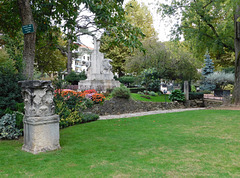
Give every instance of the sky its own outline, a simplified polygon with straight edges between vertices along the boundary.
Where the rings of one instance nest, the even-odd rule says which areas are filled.
[[[162,18],[157,12],[157,8],[159,7],[155,4],[158,2],[163,3],[167,3],[171,1],[169,0],[137,0],[140,4],[143,3],[147,6],[152,15],[153,19],[153,24],[155,29],[158,34],[159,41],[163,41],[162,42],[171,40],[170,39],[170,31],[173,24],[173,22],[172,20],[168,18],[162,19]],[[92,40],[92,38],[87,36],[83,36],[82,38],[81,36],[81,40],[84,44],[85,45],[90,47],[94,47]],[[124,3],[125,5],[128,1],[129,3],[129,0],[125,0]]]

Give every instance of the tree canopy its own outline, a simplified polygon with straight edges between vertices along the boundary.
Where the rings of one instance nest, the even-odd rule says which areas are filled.
[[[122,6],[123,2],[122,0],[115,0],[111,1],[107,0],[92,0],[94,1],[76,0],[63,1],[61,0],[49,0],[45,1],[39,0],[10,0],[12,1],[4,0],[0,0],[0,12],[1,16],[0,25],[0,30],[4,33],[14,37],[16,33],[20,31],[22,25],[33,24],[34,29],[33,33],[24,35],[24,42],[23,61],[25,61],[25,75],[29,78],[31,78],[33,71],[33,63],[35,55],[35,48],[36,38],[46,33],[51,28],[54,26],[60,26],[70,39],[71,37],[73,40],[76,34],[67,32],[74,32],[78,22],[78,15],[82,6],[84,6],[90,10],[90,12],[94,14],[94,23],[96,28],[108,30],[109,36],[116,38],[112,43],[116,44],[120,42],[131,48],[141,47],[141,43],[137,37],[143,35],[140,29],[132,26],[132,25],[126,22],[124,14],[125,14],[124,10]],[[86,28],[85,30],[86,25],[81,29],[86,31],[86,34],[89,34]],[[79,17],[88,19],[86,15],[82,15]]]
[[[125,15],[126,21],[136,27],[141,29],[141,30],[145,36],[145,38],[143,39],[140,35],[139,37],[141,41],[141,43],[144,39],[150,38],[154,38],[157,34],[153,26],[153,21],[152,16],[150,12],[145,4],[141,4],[141,5],[136,1],[134,0],[130,0],[125,6]],[[106,34],[102,37],[101,50],[101,51],[105,53],[105,57],[113,60],[112,64],[113,68],[113,72],[117,72],[119,76],[120,77],[124,75],[125,71],[124,65],[127,57],[131,55],[133,55],[133,51],[130,50],[124,43],[120,43],[113,45],[112,46],[112,41],[114,41],[117,39],[109,37],[110,36]]]
[[[200,0],[196,1],[180,0],[172,0],[171,5],[161,4],[160,9],[159,9],[163,17],[168,16],[178,16],[179,18],[172,30],[172,38],[179,39],[181,35],[182,35],[192,53],[201,60],[207,50],[208,50],[211,55],[214,59],[214,63],[223,66],[234,65],[234,58],[231,56],[234,51],[234,31],[233,10],[233,6],[232,1],[226,0]]]

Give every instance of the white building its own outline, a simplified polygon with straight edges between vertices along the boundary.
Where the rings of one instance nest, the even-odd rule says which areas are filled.
[[[87,70],[87,66],[90,62],[91,58],[91,53],[93,52],[93,48],[88,47],[84,45],[77,43],[73,43],[79,46],[78,47],[77,49],[73,51],[73,53],[77,54],[77,58],[74,58],[73,56],[72,65],[72,70],[76,72],[82,72],[84,70],[86,71]]]

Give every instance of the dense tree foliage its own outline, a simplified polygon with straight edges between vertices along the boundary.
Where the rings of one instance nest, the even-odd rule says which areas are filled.
[[[160,10],[163,16],[167,15],[172,16],[172,15],[177,16],[176,13],[180,17],[172,30],[172,37],[176,39],[180,38],[180,35],[183,35],[184,39],[187,43],[189,48],[193,54],[201,60],[204,53],[208,50],[211,55],[214,59],[214,63],[220,65],[226,66],[234,64],[234,58],[232,58],[232,54],[234,51],[234,30],[233,13],[233,9],[232,2],[228,0],[223,0],[219,1],[215,0],[200,0],[196,1],[180,0],[172,0],[171,5],[161,4]]]
[[[122,0],[115,0],[111,1],[107,0],[95,0],[91,1],[75,0],[66,1],[58,0],[50,0],[46,1],[38,0],[14,0],[10,1],[6,0],[0,0],[0,10],[1,18],[0,29],[5,34],[10,34],[11,36],[15,36],[16,32],[20,31],[22,25],[33,24],[34,32],[30,33],[24,35],[24,49],[23,53],[24,69],[24,74],[31,80],[33,73],[33,67],[35,55],[35,51],[36,37],[40,36],[45,33],[53,26],[59,25],[68,36],[69,39],[73,39],[75,34],[72,33],[77,25],[78,21],[77,18],[82,5],[90,10],[94,15],[94,23],[98,29],[106,29],[111,37],[116,39],[111,43],[115,43],[123,42],[126,46],[134,48],[135,47],[141,47],[141,43],[138,39],[137,36],[142,34],[141,30],[127,23],[124,16],[125,12],[122,6],[123,2]]]
[[[145,56],[141,51],[136,51],[134,56],[129,57],[126,63],[126,68],[128,72],[134,72],[139,75],[144,69],[156,68],[160,77],[158,78],[171,79],[192,80],[198,77],[197,73],[196,64],[194,59],[192,55],[186,51],[184,51],[184,46],[180,43],[165,43],[159,42],[154,39],[144,40],[143,45],[146,50]]]
[[[153,21],[152,16],[146,5],[142,4],[141,6],[136,0],[131,0],[126,4],[125,9],[126,13],[125,15],[126,21],[136,27],[140,28],[144,34],[145,35],[145,39],[149,38],[153,38],[157,35],[153,26]],[[119,43],[116,45],[112,45],[112,41],[116,40],[115,38],[111,38],[106,34],[102,37],[101,51],[105,53],[105,57],[113,60],[112,64],[113,68],[113,72],[117,72],[119,76],[120,77],[124,75],[125,71],[124,65],[127,57],[133,55],[133,51],[132,51],[127,47],[126,47],[124,43]],[[143,41],[143,39],[140,40]]]

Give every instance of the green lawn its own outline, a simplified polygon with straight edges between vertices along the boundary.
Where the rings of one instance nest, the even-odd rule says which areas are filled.
[[[131,98],[135,100],[145,101],[158,102],[165,102],[165,95],[163,94],[159,96],[160,95],[155,96],[145,95],[135,93],[131,93]],[[166,95],[166,102],[172,102],[168,99],[168,95]],[[147,99],[140,96],[147,96],[151,98],[149,99]]]
[[[208,110],[200,110],[198,111],[191,111],[154,115],[124,119],[106,120],[82,124],[61,130],[61,150],[33,155],[27,152],[21,151],[22,140],[14,141],[0,141],[0,177],[97,177],[198,177],[240,177],[240,111]]]

